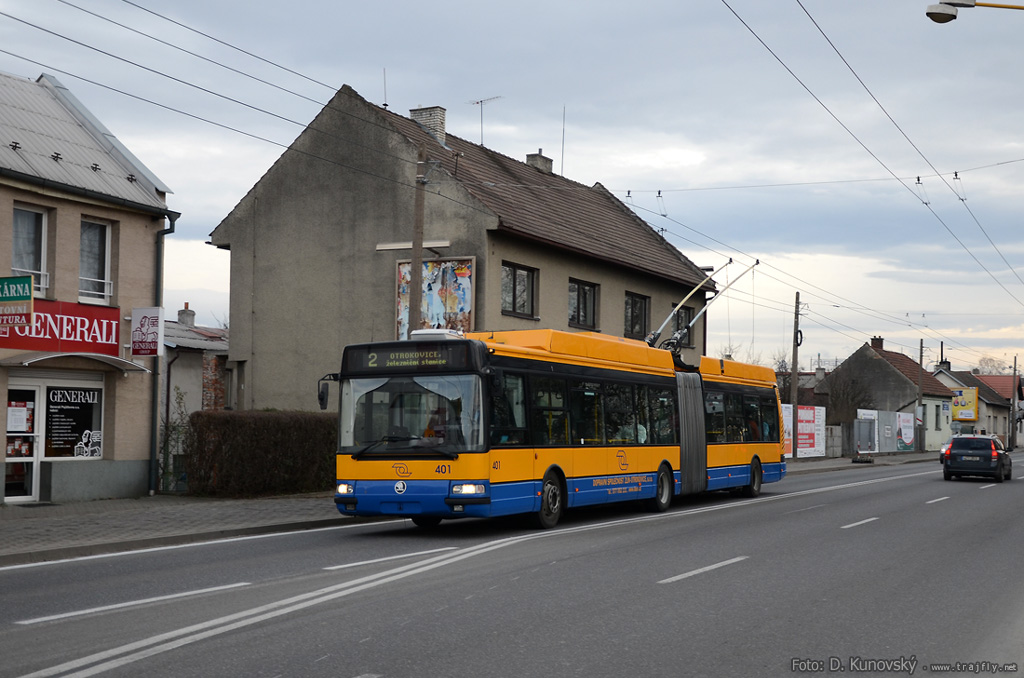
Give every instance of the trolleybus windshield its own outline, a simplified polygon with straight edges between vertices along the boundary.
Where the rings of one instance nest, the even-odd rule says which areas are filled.
[[[481,378],[476,375],[429,374],[420,376],[403,376],[344,379],[342,386],[343,390],[340,435],[340,452],[357,456],[387,455],[392,453],[456,456],[461,452],[484,451],[484,441]]]

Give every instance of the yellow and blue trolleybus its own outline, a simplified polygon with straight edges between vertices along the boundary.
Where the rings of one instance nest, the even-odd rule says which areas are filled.
[[[781,480],[786,472],[779,401],[774,372],[769,368],[704,357],[698,366],[683,365],[672,352],[638,341],[591,333],[532,330],[461,334],[433,331],[414,332],[412,340],[350,345],[344,350],[341,371],[321,379],[321,406],[326,406],[326,380],[340,384],[339,439],[335,504],[345,515],[409,517],[419,526],[432,526],[448,518],[533,514],[541,527],[554,527],[566,508],[642,499],[655,511],[666,511],[674,496],[732,488],[752,497],[759,494],[762,484]]]

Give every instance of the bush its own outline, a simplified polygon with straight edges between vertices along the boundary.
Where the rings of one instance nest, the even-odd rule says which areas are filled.
[[[185,460],[189,490],[192,494],[236,497],[313,492],[332,489],[335,478],[335,457],[337,445],[337,415],[316,412],[242,411],[198,411],[190,414],[184,444]]]

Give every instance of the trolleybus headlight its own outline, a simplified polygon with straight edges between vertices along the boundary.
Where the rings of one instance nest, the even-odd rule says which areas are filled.
[[[350,482],[339,482],[337,486],[337,494],[341,495],[352,494],[354,493],[354,484]]]
[[[479,495],[484,494],[485,490],[484,485],[480,484],[457,484],[452,486],[452,494],[472,495],[473,494]]]

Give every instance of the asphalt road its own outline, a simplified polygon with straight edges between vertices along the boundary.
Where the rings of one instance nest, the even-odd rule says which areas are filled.
[[[536,531],[521,520],[453,522],[427,533],[404,521],[211,543],[0,571],[0,676],[322,676],[336,678],[455,676],[649,676],[925,675],[937,672],[932,664],[965,663],[966,675],[1024,662],[1024,590],[1016,582],[1024,551],[1024,524],[1019,517],[1024,480],[998,484],[982,480],[943,481],[937,462],[790,477],[751,501],[720,493],[679,501],[665,514],[649,514],[632,507],[573,512],[556,531]]]

